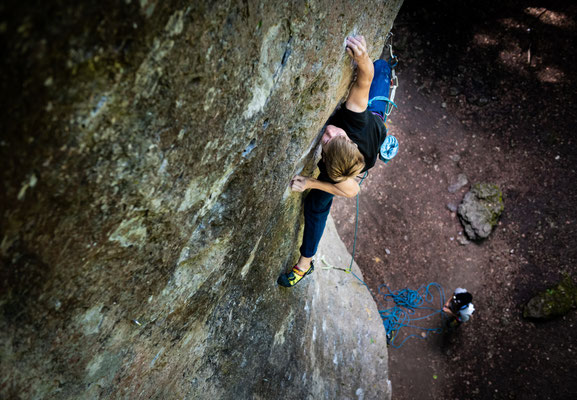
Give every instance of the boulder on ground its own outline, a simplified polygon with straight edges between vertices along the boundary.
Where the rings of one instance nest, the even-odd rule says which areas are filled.
[[[524,318],[543,320],[547,320],[567,314],[570,310],[577,307],[577,286],[570,275],[565,275],[561,281],[554,287],[548,289],[540,293],[534,297],[524,306],[523,315]]]
[[[474,185],[471,189],[465,196],[462,203],[458,206],[458,215],[468,238],[472,240],[479,240],[487,238],[497,224],[500,216],[504,209],[501,191],[497,185],[486,183],[479,183]]]

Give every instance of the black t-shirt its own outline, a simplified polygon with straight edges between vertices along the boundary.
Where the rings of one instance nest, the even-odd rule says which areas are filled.
[[[366,171],[375,165],[379,152],[380,148],[386,137],[386,130],[383,121],[378,117],[367,110],[363,112],[359,113],[348,110],[344,102],[339,109],[329,118],[326,125],[333,125],[344,130],[352,141],[357,144],[359,150],[363,156],[365,161],[365,166],[362,172]],[[321,159],[319,166],[321,173],[318,179],[326,181],[332,182],[326,172],[326,167]]]

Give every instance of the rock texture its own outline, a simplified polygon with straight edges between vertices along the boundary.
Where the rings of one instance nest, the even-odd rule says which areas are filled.
[[[474,184],[471,189],[465,196],[462,203],[458,206],[458,215],[468,238],[472,240],[478,240],[487,238],[497,224],[500,216],[504,209],[501,190],[496,185],[485,183]]]
[[[530,300],[525,306],[523,310],[523,316],[526,318],[542,320],[547,320],[564,315],[573,309],[577,308],[577,286],[570,276],[566,275],[556,286],[548,289],[538,294]]]
[[[312,361],[307,369],[313,373],[314,380],[323,379],[331,390],[324,393],[318,390],[311,394],[310,398],[348,398],[383,399],[391,397],[391,384],[388,379],[386,333],[376,305],[363,282],[363,275],[355,262],[351,275],[333,267],[345,269],[349,267],[351,257],[338,235],[333,219],[329,216],[326,229],[320,244],[316,259],[316,269],[312,276],[302,283],[310,286],[306,290],[310,299],[304,310],[308,315],[310,306],[310,320],[303,337],[299,339],[309,346]],[[333,361],[329,368],[323,370],[321,364],[314,360],[318,358]],[[331,382],[341,382],[342,388],[331,387]],[[302,375],[303,383],[306,377]]]
[[[313,169],[311,152],[323,123],[346,92],[352,77],[351,63],[342,47],[346,34],[364,33],[373,56],[378,56],[401,1],[216,2],[164,0],[18,2],[10,0],[0,4],[1,74],[0,223],[0,398],[186,398],[191,399],[262,398],[387,398],[386,347],[380,333],[380,318],[367,291],[334,271],[316,271],[312,279],[291,291],[277,287],[275,278],[294,261],[299,242],[301,196],[288,191],[288,181],[297,171]]]
[[[459,174],[455,182],[448,187],[449,194],[450,193],[454,193],[461,189],[463,187],[468,184],[468,179],[466,175],[464,174]]]

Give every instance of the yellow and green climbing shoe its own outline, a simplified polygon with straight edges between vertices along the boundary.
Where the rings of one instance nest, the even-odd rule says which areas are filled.
[[[311,264],[308,270],[304,272],[298,269],[295,264],[291,272],[280,275],[277,281],[278,284],[285,287],[291,287],[295,285],[307,275],[311,274],[314,270],[314,265],[311,260]]]

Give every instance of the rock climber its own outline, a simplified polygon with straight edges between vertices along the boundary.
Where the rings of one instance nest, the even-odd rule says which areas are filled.
[[[295,175],[289,184],[293,191],[301,192],[310,189],[304,203],[305,225],[299,260],[290,272],[281,274],[278,279],[278,284],[285,287],[292,287],[304,277],[312,273],[314,269],[313,258],[323,233],[334,196],[355,197],[360,189],[356,177],[374,166],[381,146],[387,136],[384,118],[387,102],[376,101],[368,107],[369,100],[379,96],[388,96],[390,87],[390,67],[387,61],[379,59],[373,64],[368,54],[364,36],[355,36],[346,38],[346,50],[357,66],[357,77],[350,90],[347,99],[328,120],[320,141],[322,149],[322,157],[318,165],[321,174],[316,178]]]
[[[457,288],[452,297],[448,299],[443,308],[443,310],[449,317],[446,323],[448,329],[451,330],[455,329],[463,323],[468,321],[475,310],[474,306],[472,302],[473,297],[465,288]]]

